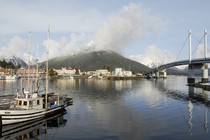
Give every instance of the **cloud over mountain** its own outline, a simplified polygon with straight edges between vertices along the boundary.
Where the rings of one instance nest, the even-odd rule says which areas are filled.
[[[158,34],[164,30],[164,24],[161,20],[161,18],[150,15],[150,13],[139,4],[131,3],[130,4],[125,6],[120,9],[119,13],[116,13],[116,14],[109,17],[107,21],[103,24],[96,34],[93,37],[91,41],[88,45],[88,47],[93,47],[94,50],[106,50],[108,49],[120,52],[125,48],[129,46],[132,42],[142,37],[142,36],[146,36],[151,33],[156,34]]]
[[[162,19],[158,16],[154,16],[146,9],[140,4],[132,3],[124,6],[118,11],[110,14],[103,19],[103,23],[98,22],[96,27],[99,29],[95,32],[70,32],[68,36],[59,33],[59,36],[54,35],[59,32],[59,29],[55,29],[53,24],[52,27],[52,36],[49,42],[48,41],[50,51],[49,58],[52,58],[64,55],[72,54],[87,50],[92,50],[96,51],[101,50],[112,50],[116,51],[120,53],[130,46],[133,42],[151,34],[159,35],[165,28],[165,24]],[[6,55],[8,56],[16,54],[19,57],[24,60],[27,58],[25,54],[29,52],[27,48],[28,44],[28,39],[19,35],[13,37],[5,47],[0,47],[1,52],[0,55],[2,57]],[[42,45],[39,48],[39,54],[44,54],[39,56],[38,56],[41,60],[45,60],[45,55],[47,43],[47,36],[41,35],[41,42],[32,43],[31,46],[34,51],[38,43]],[[32,28],[32,33],[33,39],[36,38],[37,32],[44,28],[40,25],[36,25],[41,28],[35,27],[33,28],[37,31],[34,33]],[[98,13],[92,11],[92,15],[91,14],[86,17],[84,17],[85,19],[89,16],[92,20],[94,18],[90,16],[94,16],[96,15],[96,19],[99,19],[99,14],[95,14]],[[22,13],[23,10],[14,9]],[[65,24],[65,29],[69,28],[67,24]],[[60,21],[63,25],[66,22]],[[31,12],[35,15],[34,11]],[[52,23],[56,25],[56,23]],[[37,15],[36,14],[35,19]],[[26,34],[27,37],[27,31]]]

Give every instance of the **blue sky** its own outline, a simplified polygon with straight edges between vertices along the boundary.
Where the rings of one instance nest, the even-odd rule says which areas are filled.
[[[0,0],[0,57],[7,57],[11,55],[16,55],[24,59],[28,50],[28,31],[32,31],[31,38],[31,50],[37,57],[42,58],[45,51],[48,27],[49,23],[51,27],[50,54],[51,58],[61,55],[74,54],[86,49],[97,50],[114,50],[129,58],[136,60],[142,63],[147,64],[158,60],[163,64],[164,52],[166,52],[167,62],[174,61],[177,57],[187,37],[189,28],[192,30],[193,40],[193,48],[198,47],[195,57],[201,57],[203,53],[201,49],[203,45],[203,39],[199,44],[199,40],[203,38],[204,29],[210,30],[210,20],[209,16],[210,10],[210,1],[206,0],[119,0],[38,0],[34,1],[30,0]],[[178,60],[188,59],[188,44],[186,43],[182,52],[178,58]]]

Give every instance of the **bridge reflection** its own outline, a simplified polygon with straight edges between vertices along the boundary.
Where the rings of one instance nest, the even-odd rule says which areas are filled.
[[[203,131],[206,133],[208,133],[208,126],[209,128],[208,119],[209,119],[208,114],[209,109],[210,105],[210,96],[209,98],[210,92],[205,90],[196,88],[191,86],[187,87],[182,87],[187,90],[185,90],[181,89],[177,90],[176,86],[177,82],[176,84],[173,80],[174,84],[173,87],[168,86],[170,79],[168,82],[167,79],[160,79],[158,80],[148,80],[152,82],[151,83],[155,84],[155,87],[160,91],[162,91],[158,93],[164,94],[164,99],[167,104],[168,97],[185,103],[183,104],[186,104],[186,108],[185,109],[178,107],[182,113],[183,116],[182,117],[186,119],[186,123],[189,135],[194,135],[198,132],[195,131]],[[201,126],[201,129],[198,130],[198,126]],[[184,112],[182,111],[186,109],[187,112],[185,114],[185,110]]]

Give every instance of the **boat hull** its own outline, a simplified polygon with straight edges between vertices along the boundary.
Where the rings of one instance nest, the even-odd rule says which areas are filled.
[[[33,131],[37,132],[36,130],[46,129],[45,126],[48,121],[53,121],[51,120],[57,119],[61,117],[65,114],[66,114],[66,110],[65,109],[61,111],[60,112],[53,115],[53,116],[42,119],[39,119],[35,121],[33,120],[25,122],[9,125],[7,125],[3,126],[0,134],[0,140],[1,138],[8,139],[16,139],[18,137],[19,139],[21,135],[27,135],[25,134],[29,133]],[[40,132],[39,134],[42,132],[38,131]],[[65,119],[64,122],[65,124]]]
[[[54,115],[54,114],[59,112],[63,110],[64,108],[65,110],[65,106],[63,105],[64,106],[59,106],[55,108],[46,110],[45,109],[39,110],[0,110],[1,122],[2,126],[7,125],[13,124],[20,123],[24,122],[38,119],[48,117]]]

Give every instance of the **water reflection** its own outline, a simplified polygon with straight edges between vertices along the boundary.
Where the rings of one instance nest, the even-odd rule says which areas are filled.
[[[209,118],[208,114],[209,108],[208,104],[209,98],[209,92],[196,89],[191,89],[186,86],[186,77],[168,77],[168,79],[150,80],[145,79],[139,80],[130,80],[126,81],[120,80],[112,81],[108,80],[86,79],[59,79],[50,81],[50,89],[54,90],[56,89],[67,93],[74,99],[74,105],[67,111],[71,112],[71,117],[68,119],[72,122],[66,125],[59,134],[63,136],[56,135],[54,139],[62,137],[64,139],[202,139],[209,138],[208,127],[208,122]]]
[[[0,88],[0,92],[1,90],[0,95],[10,94],[14,94],[16,91],[20,86],[20,81],[18,80],[13,80],[15,81],[11,80],[0,80],[0,86],[1,84]]]
[[[189,126],[189,134],[192,135],[192,128],[193,126],[192,121],[192,117],[193,105],[190,100],[188,103],[189,114],[189,118],[188,122]]]
[[[62,112],[52,117],[47,118],[40,120],[26,122],[19,124],[10,125],[4,126],[1,127],[0,138],[1,139],[21,139],[19,140],[26,139],[39,139],[42,137],[47,138],[48,136],[47,132],[48,132],[49,129],[51,129],[65,126],[67,122],[67,120],[63,118],[66,113],[65,111]]]
[[[198,94],[194,91],[197,89],[191,86],[189,86],[189,105],[188,103],[189,111],[189,132],[192,136],[192,120],[193,104],[192,105],[191,100],[195,103],[200,102],[204,104],[205,106],[204,119],[203,123],[203,127],[205,132],[208,133],[208,108],[207,108],[209,105],[209,99],[208,94],[209,92],[205,90],[202,89],[198,90],[202,92]]]
[[[204,118],[205,116],[204,121],[204,129],[207,134],[208,132],[208,110],[206,106],[205,111],[205,113]]]

